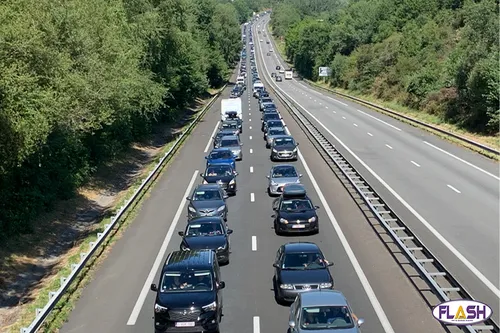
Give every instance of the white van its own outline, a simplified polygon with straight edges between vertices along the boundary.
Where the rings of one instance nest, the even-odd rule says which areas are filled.
[[[245,80],[244,76],[238,76],[236,82],[236,84],[242,84],[242,86],[245,82]]]

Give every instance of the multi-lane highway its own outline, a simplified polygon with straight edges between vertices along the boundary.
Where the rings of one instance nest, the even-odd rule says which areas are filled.
[[[231,235],[231,264],[222,267],[222,277],[226,284],[224,291],[224,314],[220,332],[236,333],[287,332],[288,308],[275,303],[272,288],[273,263],[278,246],[290,241],[313,241],[319,245],[327,258],[335,263],[332,269],[336,287],[347,296],[356,314],[366,320],[362,330],[372,333],[443,332],[442,327],[432,316],[427,306],[373,231],[361,211],[281,104],[276,103],[290,132],[300,144],[299,161],[294,163],[304,176],[302,180],[314,202],[321,207],[318,212],[321,230],[319,235],[286,237],[277,236],[272,228],[271,198],[266,193],[267,180],[265,176],[272,165],[260,131],[260,113],[249,88],[242,97],[244,102],[243,161],[237,163],[239,189],[236,196],[228,199],[229,215],[228,223],[235,233]],[[220,101],[212,108],[194,131],[176,158],[164,173],[139,212],[137,218],[111,250],[106,260],[96,272],[92,281],[83,292],[62,332],[153,332],[153,319],[154,293],[149,291],[150,284],[158,282],[159,270],[169,252],[179,250],[180,238],[176,231],[183,230],[186,222],[186,199],[196,185],[202,181],[198,174],[206,167],[204,157],[211,149],[211,138],[218,124]],[[227,99],[228,90],[221,96]]]
[[[498,318],[499,290],[499,167],[498,163],[447,142],[435,136],[337,96],[316,90],[299,79],[294,79],[275,83],[276,88],[292,101],[327,135],[342,153],[363,175],[384,199],[437,256],[474,297],[491,305],[494,310],[494,318]],[[256,27],[262,34],[255,34],[258,51],[264,61],[261,72],[270,77],[270,72],[276,72],[277,64],[285,68],[285,63],[274,46],[268,28],[269,16],[256,22]],[[272,48],[274,52],[267,55]]]

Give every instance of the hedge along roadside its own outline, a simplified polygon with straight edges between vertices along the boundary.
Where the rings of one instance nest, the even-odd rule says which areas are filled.
[[[329,88],[324,87],[312,81],[305,79],[299,78],[304,82],[313,87],[342,97],[368,107],[376,111],[387,115],[416,127],[420,127],[432,133],[435,133],[444,138],[450,141],[454,141],[489,158],[500,160],[500,151],[488,146],[469,139],[465,137],[443,129],[412,117],[405,115],[404,114],[376,104],[351,95],[346,94]],[[268,29],[268,36],[271,35],[271,41],[281,61],[291,67],[293,65],[287,61],[277,46],[277,43],[273,35],[269,33],[273,29]]]
[[[69,276],[60,278],[60,286],[58,290],[49,292],[47,304],[42,308],[36,308],[36,316],[29,326],[20,329],[20,333],[34,333],[40,328],[67,290],[76,279],[92,257],[105,242],[116,227],[120,228],[120,222],[123,222],[123,218],[130,209],[135,207],[140,198],[145,194],[167,163],[175,154],[182,144],[199,122],[213,105],[227,86],[227,82],[206,105],[202,109],[195,118],[182,133],[180,133],[171,148],[166,152],[146,178],[142,180],[141,184],[134,192],[128,200],[123,204],[115,215],[111,217],[111,222],[105,225],[105,229],[101,233],[97,233],[97,240],[89,243],[89,251],[85,253],[80,253],[80,260],[78,264],[71,264],[71,272]]]

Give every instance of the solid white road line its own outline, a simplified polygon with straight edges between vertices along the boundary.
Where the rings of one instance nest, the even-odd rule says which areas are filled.
[[[252,236],[252,251],[257,251],[257,240],[256,236]]]
[[[448,187],[457,193],[461,194],[459,193],[461,193],[459,190],[452,186],[448,184],[447,187]]]
[[[345,106],[347,106],[349,105],[336,99],[329,96],[325,96],[332,100],[336,102]],[[307,87],[307,89],[312,90],[314,89]]]
[[[151,269],[141,291],[127,323],[128,326],[132,326],[136,324],[137,319],[139,315],[156,274],[161,265],[170,241],[186,204],[186,197],[188,197],[194,185],[195,181],[199,174],[199,170],[195,170],[184,194],[181,199],[178,209],[172,221],[169,229],[167,233]]]
[[[255,197],[254,193],[251,193],[250,196],[250,201],[253,202],[255,201]]]
[[[211,143],[212,143],[212,140],[215,135],[216,132],[220,124],[220,121],[218,121],[212,133],[204,150],[204,153],[207,153]]]
[[[386,147],[390,149],[393,149],[393,147],[389,146],[391,145],[385,144]]]
[[[491,173],[475,165],[456,156],[432,144],[426,141],[423,141],[425,144],[449,156],[473,168],[481,172],[498,180],[500,180],[500,177],[498,177]]]
[[[413,161],[411,161],[411,163],[418,167],[419,167],[421,166],[417,163]]]
[[[251,149],[249,151],[251,155],[253,153],[253,149]]]
[[[398,131],[403,131],[397,127],[382,120],[376,117],[358,109],[355,111],[357,111],[369,117],[386,125]]]
[[[350,154],[370,173],[398,200],[444,245],[484,284],[500,299],[500,290],[483,274],[443,236],[423,217],[419,213],[376,173],[340,139],[312,114],[292,97],[288,94],[271,80],[271,84],[275,86],[281,93],[285,95],[308,114],[312,118],[324,128],[326,132],[330,134],[333,138],[343,146],[346,151]],[[263,63],[268,76],[269,77],[270,73],[265,62]],[[259,49],[262,62],[264,58],[261,50]],[[485,171],[475,166],[474,167],[484,172]]]
[[[343,146],[346,151],[350,154],[398,200],[448,249],[489,289],[494,293],[497,298],[500,298],[500,289],[493,283],[478,269],[456,248],[442,235],[421,215],[405,200],[383,179],[373,170],[341,140],[330,130],[312,114],[292,97],[282,89],[271,81],[278,89],[298,106],[302,109],[323,128],[328,133],[338,142]],[[474,165],[424,141],[426,144],[462,161],[463,162],[493,177],[500,180],[499,178]],[[268,76],[270,75],[267,66],[264,61],[264,65]],[[262,59],[263,60],[262,51],[260,51]]]
[[[260,317],[256,316],[254,316],[253,319],[253,333],[260,333]]]
[[[253,166],[250,166],[250,173],[253,173],[254,169]]]

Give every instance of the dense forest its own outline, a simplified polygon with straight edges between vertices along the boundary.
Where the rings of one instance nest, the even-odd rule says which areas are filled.
[[[218,87],[224,83],[236,61],[241,47],[240,24],[262,5],[261,1],[241,0],[4,0],[0,7],[0,238],[29,231],[40,213],[50,209],[56,200],[70,198],[78,187],[85,183],[100,164],[114,158],[133,142],[150,133],[156,123],[170,121],[210,87]]]
[[[273,8],[271,19],[272,30],[275,37],[284,37],[286,55],[303,78],[318,80],[318,66],[329,66],[333,70],[328,80],[332,86],[390,101],[424,112],[435,115],[446,122],[455,124],[469,131],[485,134],[498,134],[500,114],[499,107],[500,72],[499,61],[499,6],[497,0],[283,0]]]

